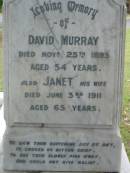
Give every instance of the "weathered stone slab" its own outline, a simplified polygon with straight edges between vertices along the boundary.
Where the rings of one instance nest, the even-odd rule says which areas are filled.
[[[3,92],[0,92],[0,109],[2,107],[3,101]]]
[[[119,160],[121,160],[121,147],[120,138],[112,134],[112,132],[107,132],[107,137],[104,129],[104,132],[96,130],[93,131],[89,130],[84,131],[82,130],[74,130],[68,131],[70,130],[55,129],[51,130],[38,128],[36,129],[29,129],[17,128],[17,130],[12,128],[9,133],[6,137],[6,141],[4,144],[5,150],[6,148],[4,163],[4,169],[7,170],[40,171],[44,170],[47,171],[82,171],[92,171],[105,172],[103,171],[112,172],[118,172],[120,169],[120,164]]]
[[[110,0],[82,0],[65,1],[55,0],[51,1],[47,0],[5,0],[4,5],[5,35],[5,87],[5,118],[7,126],[4,143],[4,170],[9,171],[27,171],[70,172],[85,172],[89,171],[110,172],[120,172],[121,160],[121,142],[118,124],[120,117],[123,68],[124,36],[124,16],[125,12],[124,1]]]
[[[130,171],[130,163],[128,159],[128,157],[126,153],[126,151],[123,143],[122,148],[122,153],[121,157],[122,155],[121,160],[121,169],[120,173],[129,173]],[[3,171],[2,168],[2,161],[3,153],[0,153],[0,173],[8,173],[7,171]],[[26,172],[21,172],[17,171],[13,172],[15,171],[12,172],[12,170],[10,173],[24,173]],[[89,173],[96,173],[94,172],[86,172]],[[46,173],[50,173],[48,172],[43,172]],[[82,172],[78,172],[76,173],[80,173]],[[54,173],[56,173],[55,171]],[[59,173],[61,173],[60,171]],[[69,171],[68,173],[70,173]]]
[[[26,124],[29,123],[42,123],[48,126],[69,126],[82,127],[88,125],[92,127],[100,126],[112,126],[117,119],[119,113],[120,83],[120,77],[122,72],[121,63],[122,54],[121,53],[122,45],[120,41],[122,34],[122,21],[121,16],[123,12],[123,8],[121,3],[112,0],[106,1],[102,0],[86,1],[59,1],[27,0],[18,1],[7,1],[6,10],[5,22],[8,35],[6,35],[7,45],[6,53],[7,55],[6,65],[8,69],[8,74],[7,79],[8,83],[6,100],[7,105],[6,114],[8,124],[12,125],[22,123]]]

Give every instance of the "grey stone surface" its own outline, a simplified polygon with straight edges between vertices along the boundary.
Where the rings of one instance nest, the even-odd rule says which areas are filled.
[[[122,153],[121,157],[122,155],[121,160],[121,169],[120,173],[129,173],[130,171],[130,163],[127,156],[124,145],[123,143],[122,148]],[[7,171],[3,171],[3,167],[2,169],[3,163],[3,153],[1,149],[0,152],[1,150],[0,155],[0,173],[9,173]],[[14,172],[11,171],[10,173],[28,173],[26,172],[18,172],[14,171],[16,172],[12,171]],[[50,173],[48,172],[43,172],[46,173]],[[80,173],[82,172],[78,172],[76,173]],[[88,171],[87,173],[89,173]],[[94,171],[93,173],[95,173]]]
[[[130,28],[130,19],[127,19],[127,28]]]
[[[3,97],[3,92],[0,92],[0,106],[1,108],[4,100]]]
[[[122,153],[121,157],[122,155],[121,160],[121,173],[129,173],[130,171],[130,163],[128,158],[127,155],[124,145],[123,143],[122,149]]]
[[[0,15],[0,23],[2,23],[2,15]]]
[[[93,7],[90,14],[86,14],[84,11],[79,12],[80,8],[73,10],[80,1],[64,1],[60,2],[60,7],[55,10],[46,11],[44,15],[41,10],[38,14],[36,9],[45,2],[43,1],[21,0],[23,1],[9,1],[7,13],[5,17],[7,32],[12,33],[6,36],[8,41],[7,47],[10,51],[9,55],[6,56],[12,58],[6,59],[9,70],[9,82],[7,85],[7,97],[8,101],[6,101],[8,109],[6,110],[7,118],[7,123],[11,125],[15,123],[42,123],[49,126],[53,126],[56,124],[63,127],[64,126],[86,127],[86,125],[93,127],[102,126],[112,126],[118,119],[120,108],[119,103],[121,88],[120,88],[122,68],[121,62],[122,54],[121,56],[122,45],[120,41],[122,34],[122,19],[120,18],[123,8],[120,8],[120,4],[115,3],[115,1],[83,1],[81,4],[85,9]],[[57,6],[59,1],[55,1]],[[69,42],[69,39],[74,42],[73,43]],[[48,54],[53,54],[50,58]],[[55,94],[60,96],[51,96]],[[41,7],[45,8],[45,4]],[[20,11],[24,9],[24,13]],[[7,22],[9,18],[10,23]],[[51,97],[48,97],[50,93]]]
[[[3,21],[2,23],[3,20],[2,19],[2,15],[0,13],[0,29],[2,26]]]
[[[111,172],[120,172],[121,168],[121,142],[118,124],[120,119],[123,73],[124,36],[125,20],[125,8],[123,0],[86,0],[62,1],[58,0],[52,1],[46,0],[4,0],[4,24],[5,32],[4,36],[5,46],[5,101],[4,110],[7,127],[4,139],[4,159],[3,166],[4,170],[13,171],[64,171],[73,172],[79,171],[84,172],[88,171]]]
[[[109,130],[106,132],[102,130],[80,130],[72,129],[74,130],[66,129],[60,129],[56,128],[52,130],[53,129],[39,128],[35,129],[31,128],[19,128],[15,128],[9,129],[9,133],[5,135],[6,139],[4,145],[5,151],[4,168],[6,170],[13,170],[15,167],[15,170],[42,171],[42,170],[51,171],[92,171],[96,170],[99,172],[107,171],[112,172],[120,170],[121,148],[120,137],[116,136]]]
[[[6,127],[4,119],[3,109],[4,109],[2,104],[2,107],[0,109],[0,141],[2,141],[5,130]],[[0,147],[2,143],[3,142],[0,142]],[[1,150],[1,146],[0,149]],[[0,152],[1,152],[2,151],[0,151]]]
[[[2,145],[3,147],[2,140],[3,134],[5,129],[5,125],[3,113],[3,109],[4,108],[0,109],[0,120],[1,124],[0,125],[1,129],[0,136],[0,173],[7,173],[7,171],[3,171],[3,149]],[[122,149],[121,160],[121,172],[119,173],[129,173],[130,171],[130,163],[127,156],[124,145],[122,145]],[[14,171],[12,172],[12,171],[10,173],[21,173],[19,172]]]

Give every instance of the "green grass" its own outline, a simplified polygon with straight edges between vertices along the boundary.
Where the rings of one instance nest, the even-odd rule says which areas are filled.
[[[125,145],[125,148],[129,159],[130,161],[130,125],[128,125],[123,121],[122,120],[121,127],[120,125],[122,140]]]
[[[125,57],[125,63],[124,78],[124,95],[123,102],[124,110],[124,114],[126,111],[128,115],[128,111],[130,114],[130,29],[128,29],[126,33],[126,42]]]
[[[125,62],[124,79],[124,87],[123,94],[124,92],[123,97],[123,109],[121,125],[121,133],[123,141],[125,145],[125,147],[130,161],[130,29],[127,29],[126,34],[126,41],[125,58]]]

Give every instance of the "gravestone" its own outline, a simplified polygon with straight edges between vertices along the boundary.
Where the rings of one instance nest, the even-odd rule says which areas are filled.
[[[59,0],[4,0],[4,12],[5,32],[4,37],[5,45],[5,118],[7,127],[4,139],[4,160],[3,169],[6,171],[15,171],[64,172],[120,172],[121,158],[121,141],[119,127],[121,108],[123,69],[125,9],[125,0],[67,0],[63,1]]]

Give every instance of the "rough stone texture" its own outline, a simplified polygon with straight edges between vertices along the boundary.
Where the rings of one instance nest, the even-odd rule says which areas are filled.
[[[41,128],[37,129],[29,128],[24,129],[22,128],[13,128],[9,130],[9,134],[6,135],[6,141],[4,145],[6,151],[5,153],[4,168],[7,170],[14,170],[14,166],[16,170],[27,170],[40,171],[44,170],[49,171],[81,171],[79,170],[85,171],[89,171],[93,170],[102,171],[107,170],[105,171],[111,172],[120,170],[120,162],[119,162],[121,155],[121,151],[120,138],[116,137],[109,129],[107,132],[99,130],[85,130],[55,129],[50,129]],[[25,152],[28,155],[24,156]]]
[[[3,117],[3,108],[1,108],[0,111],[0,118],[1,116],[0,120],[1,124],[0,127],[4,127],[4,128],[1,128],[2,132],[0,133],[1,137],[0,140],[1,138],[0,142],[1,146],[0,144],[1,148],[0,146],[0,173],[8,173],[7,171],[3,171],[3,153],[2,140],[4,129],[5,131],[5,123]],[[121,162],[121,172],[119,173],[129,173],[130,171],[130,164],[126,153],[124,145],[122,147],[122,153],[121,157],[122,155]],[[27,173],[25,172],[16,172],[12,171],[14,172],[11,171],[10,173]],[[43,173],[47,173],[49,172],[45,172]]]
[[[52,1],[36,0],[5,0],[4,7],[5,34],[4,38],[5,42],[5,82],[6,86],[5,93],[5,118],[7,126],[4,142],[4,169],[12,171],[76,171],[120,172],[121,162],[121,142],[118,124],[120,119],[122,83],[123,74],[124,34],[124,19],[125,15],[124,1],[106,0],[83,0],[65,1],[55,0],[55,6]]]
[[[123,12],[123,8],[120,8],[120,4],[116,3],[112,0],[108,1],[100,0],[102,1],[83,1],[83,6],[93,7],[94,11],[87,15],[78,11],[74,12],[70,12],[67,8],[67,6],[70,1],[63,1],[60,10],[42,13],[36,15],[35,9],[45,1],[28,0],[30,1],[23,0],[21,1],[9,1],[8,4],[5,17],[6,33],[12,33],[5,36],[7,41],[6,48],[6,64],[9,72],[7,78],[7,93],[6,120],[8,124],[13,125],[17,123],[42,123],[46,126],[65,126],[86,127],[86,125],[93,127],[112,126],[118,121],[120,112],[120,101],[122,66],[122,39],[122,24],[123,20],[120,16]],[[48,78],[55,83],[56,78],[60,78],[64,79],[63,86],[51,84],[46,87],[46,82]],[[74,39],[81,40],[75,45],[69,45],[68,41],[63,41],[63,38],[67,40],[69,36]],[[49,93],[62,93],[64,98],[48,98]],[[42,57],[43,54],[48,52],[54,52],[56,57]],[[35,52],[34,58],[26,53],[25,57],[22,56],[23,52]],[[43,44],[34,36],[44,36]],[[36,70],[36,64],[42,64],[42,70]],[[66,65],[66,70],[63,69],[57,70],[58,66]],[[66,26],[62,27],[64,16],[66,16]],[[102,83],[100,87],[94,85],[97,81]],[[37,83],[28,85],[30,80]],[[81,66],[74,70],[74,65],[79,65]],[[80,84],[86,81],[86,87]],[[37,105],[42,105],[41,111],[39,107],[34,107]],[[53,44],[49,43],[48,39],[53,40]],[[94,97],[91,93],[98,94]],[[78,0],[74,3],[80,3],[80,1]],[[64,105],[64,107],[58,106],[56,105]],[[74,108],[75,105],[77,106],[74,112]],[[33,12],[29,9],[33,8]],[[72,53],[76,51],[76,55]],[[34,96],[28,94],[34,94]],[[91,98],[96,97],[96,99]]]
[[[3,101],[3,92],[0,92],[0,109],[2,107]]]

